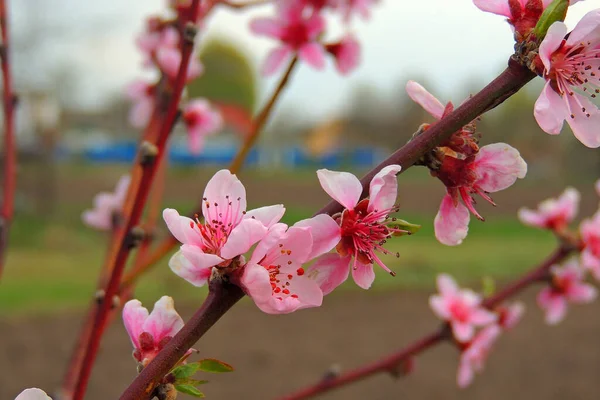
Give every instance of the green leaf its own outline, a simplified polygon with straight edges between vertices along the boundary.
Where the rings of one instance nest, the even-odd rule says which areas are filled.
[[[192,363],[181,365],[173,369],[171,372],[176,379],[179,380],[187,378],[193,375],[202,368],[199,362],[194,362],[196,363]]]
[[[186,384],[181,384],[179,385],[175,385],[175,389],[179,392],[191,395],[192,396],[200,398],[204,398],[205,396],[203,393],[198,390],[195,386]]]
[[[206,372],[217,373],[230,372],[234,370],[232,366],[226,363],[219,360],[213,359],[204,359],[198,362],[200,365],[199,370]]]
[[[196,386],[197,386],[209,383],[209,381],[207,380],[198,380],[190,378],[185,378],[183,379],[179,379],[174,383],[178,385],[181,384]]]
[[[548,30],[553,23],[559,21],[564,21],[566,16],[569,5],[569,0],[554,0],[543,12],[534,29],[533,33],[539,43],[545,36]]]
[[[393,227],[400,230],[402,232],[397,232],[393,233],[393,236],[398,236],[411,235],[418,232],[422,226],[420,225],[411,223],[401,219],[392,219],[392,222],[389,224]]]

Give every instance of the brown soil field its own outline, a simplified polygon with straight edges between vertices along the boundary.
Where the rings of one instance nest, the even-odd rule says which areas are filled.
[[[413,341],[439,325],[427,306],[428,293],[406,291],[381,293],[349,292],[329,297],[322,308],[302,311],[286,316],[263,315],[248,299],[234,307],[196,346],[204,357],[218,358],[231,364],[237,369],[233,373],[206,377],[212,381],[204,389],[208,399],[273,399],[317,380],[335,363],[345,370],[374,360]],[[559,400],[598,399],[600,390],[600,308],[598,304],[571,307],[566,320],[556,327],[547,327],[535,303],[535,290],[530,290],[523,296],[528,309],[521,324],[501,338],[489,359],[486,369],[467,390],[458,390],[455,383],[457,351],[448,344],[442,344],[416,358],[415,372],[398,380],[383,374],[326,394],[318,398],[331,400],[440,399],[464,399]],[[58,387],[72,343],[80,324],[80,314],[34,317],[0,321],[0,399],[13,399],[22,388],[36,386],[51,391]],[[132,349],[120,320],[107,332],[89,389],[87,399],[116,399],[135,374],[135,364],[130,355]],[[184,318],[193,312],[193,307],[182,307]]]

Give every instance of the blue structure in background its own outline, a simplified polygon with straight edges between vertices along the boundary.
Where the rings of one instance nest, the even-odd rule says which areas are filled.
[[[360,167],[370,167],[378,163],[383,157],[382,151],[375,148],[365,147],[346,150],[342,149],[337,149],[318,156],[312,156],[303,148],[299,146],[293,146],[280,150],[257,148],[251,149],[245,164],[251,166],[263,165],[268,168],[274,160],[278,160],[288,168],[315,167],[323,167],[333,169],[349,165]],[[173,145],[169,151],[169,161],[174,165],[190,166],[197,165],[210,165],[225,166],[231,163],[239,148],[234,144],[207,145],[200,154],[194,154],[189,151],[185,143]],[[82,154],[84,160],[93,163],[131,163],[135,158],[137,150],[137,141],[123,141],[85,149]],[[60,147],[60,159],[66,159],[77,154],[70,153],[65,147]],[[280,156],[273,157],[272,151],[280,152]]]

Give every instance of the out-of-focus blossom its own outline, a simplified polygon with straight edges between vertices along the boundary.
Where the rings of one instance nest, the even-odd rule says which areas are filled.
[[[324,47],[318,41],[318,37],[325,29],[325,20],[319,13],[310,11],[302,2],[295,0],[279,0],[276,4],[277,14],[276,18],[257,18],[252,21],[250,27],[255,34],[271,37],[280,41],[281,45],[272,50],[267,57],[263,69],[265,75],[271,74],[278,70],[282,64],[296,53],[300,59],[315,68],[322,69],[325,65]]]
[[[600,280],[600,212],[597,212],[592,218],[582,221],[580,228],[581,240],[584,245],[581,255],[581,263],[583,267],[591,272],[596,280]]]
[[[96,195],[94,199],[94,209],[83,211],[82,219],[85,224],[99,230],[110,230],[114,228],[115,220],[122,209],[125,202],[127,193],[130,183],[130,178],[128,174],[120,178],[113,193],[106,192],[102,192]]]
[[[503,305],[497,308],[496,311],[499,315],[498,324],[503,330],[510,330],[514,328],[520,321],[525,311],[524,303],[519,302],[515,302],[509,305]]]
[[[191,152],[195,153],[199,153],[202,149],[204,142],[204,137],[215,133],[221,129],[223,121],[220,113],[212,107],[208,101],[204,99],[194,99],[187,104],[184,109],[182,115],[182,119],[187,129],[188,137],[188,142]]]
[[[129,113],[129,123],[136,128],[143,128],[148,124],[154,105],[155,86],[147,82],[141,80],[137,80],[128,85],[126,89],[126,95],[133,103]]]
[[[196,286],[201,286],[207,283],[214,266],[229,266],[233,260],[244,254],[256,243],[265,237],[269,228],[280,220],[285,211],[282,205],[263,207],[246,212],[246,192],[244,186],[235,175],[224,169],[217,172],[208,183],[203,196],[202,211],[204,222],[179,215],[175,209],[164,209],[163,217],[169,229],[175,238],[182,243],[179,251],[173,255],[169,263],[170,268],[179,276]]]
[[[568,188],[556,199],[547,199],[539,204],[537,210],[532,210],[525,208],[521,208],[517,214],[522,223],[532,226],[544,229],[549,229],[558,232],[563,231],[574,218],[577,214],[580,200],[580,194],[575,188]]]
[[[351,72],[359,65],[360,59],[360,45],[356,39],[351,35],[347,35],[340,41],[326,45],[326,49],[335,59],[336,68],[340,74],[345,75]]]
[[[576,137],[587,147],[596,148],[600,146],[600,110],[589,98],[595,99],[600,91],[600,74],[598,70],[600,57],[600,8],[586,14],[567,37],[567,26],[561,22],[555,22],[549,29],[539,48],[539,56],[543,64],[543,76],[546,80],[546,84],[534,106],[534,115],[540,127],[549,134],[559,134],[566,120]]]
[[[321,185],[328,194],[346,209],[336,219],[340,227],[341,240],[337,246],[337,254],[324,256],[311,267],[310,274],[316,277],[326,294],[347,279],[349,266],[356,285],[368,290],[375,278],[373,263],[377,264],[390,274],[395,275],[383,262],[376,253],[391,254],[382,245],[395,234],[407,233],[398,227],[398,222],[389,215],[399,210],[395,204],[397,193],[397,174],[402,168],[398,165],[391,165],[382,169],[370,182],[369,199],[360,200],[362,192],[362,185],[356,176],[347,172],[340,172],[323,169],[317,171]]]
[[[337,7],[339,7],[345,21],[347,22],[356,14],[365,20],[369,19],[371,10],[370,9],[373,5],[379,2],[379,0],[337,0]]]
[[[244,270],[241,280],[242,285],[246,292],[263,312],[271,314],[283,314],[310,307],[319,307],[322,303],[323,293],[316,281],[306,275],[302,264],[308,260],[311,254],[313,243],[310,228],[293,226],[288,229],[285,224],[279,223],[272,227],[266,237],[258,244]]]
[[[146,308],[142,306],[141,302],[137,300],[131,300],[126,303],[123,309],[123,321],[134,348],[133,357],[145,367],[183,326],[184,322],[174,308],[174,303],[172,297],[164,296],[155,303],[154,308],[150,314]]]
[[[564,319],[569,301],[570,302],[579,304],[590,303],[597,297],[597,290],[592,285],[584,283],[584,271],[579,265],[577,261],[572,260],[562,267],[556,265],[551,268],[551,272],[553,277],[551,285],[543,289],[538,295],[537,300],[539,305],[545,312],[546,322],[553,325],[558,323]]]
[[[442,200],[439,211],[434,220],[435,235],[440,242],[447,245],[459,245],[467,235],[471,213],[481,220],[484,218],[475,209],[472,194],[478,194],[485,200],[495,205],[489,194],[508,188],[519,178],[524,178],[527,171],[527,165],[517,150],[505,143],[496,143],[479,148],[470,136],[472,132],[463,129],[455,134],[451,140],[436,149],[436,156],[439,160],[439,164],[431,173],[443,182],[447,189],[447,193]],[[453,109],[452,102],[445,106],[424,88],[414,81],[409,81],[406,86],[407,92],[411,98],[437,119],[441,118]]]
[[[475,373],[480,373],[483,369],[491,349],[502,331],[498,325],[490,325],[479,332],[474,336],[472,340],[461,353],[457,375],[457,383],[460,388],[464,388],[468,386],[472,383]]]
[[[155,55],[157,64],[167,77],[174,80],[178,73],[181,62],[182,55],[181,54],[180,35],[175,28],[170,27],[163,30],[160,42],[157,47]],[[203,71],[203,67],[199,60],[197,53],[193,52],[188,67],[186,80],[189,82],[201,75]]]
[[[473,337],[476,327],[481,327],[497,322],[498,316],[481,306],[481,297],[474,292],[468,289],[460,289],[457,285],[453,278],[446,274],[439,274],[437,280],[437,285],[440,295],[432,295],[430,298],[430,305],[435,314],[442,319],[449,322],[452,328],[454,337],[460,342],[469,342]]]

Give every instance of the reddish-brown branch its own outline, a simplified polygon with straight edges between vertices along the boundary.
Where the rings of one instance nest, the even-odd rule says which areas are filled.
[[[6,0],[0,0],[0,32],[2,43],[0,46],[0,59],[2,72],[3,90],[4,132],[4,158],[3,191],[2,205],[0,217],[0,277],[3,271],[10,226],[12,220],[14,209],[14,201],[16,186],[16,172],[17,154],[15,134],[15,116],[16,96],[13,90],[13,85],[10,62],[9,49],[10,40],[9,36],[8,15]]]
[[[369,183],[373,176],[382,168],[391,164],[399,164],[406,168],[412,165],[423,155],[432,149],[441,141],[466,124],[470,122],[486,111],[491,109],[499,104],[516,92],[535,76],[530,71],[512,60],[510,60],[508,68],[504,71],[493,81],[478,93],[458,108],[400,149],[364,177],[361,181],[363,188],[363,198],[367,195]],[[146,399],[156,385],[163,377],[176,363],[186,350],[194,344],[212,325],[229,307],[225,308],[221,307],[215,308],[219,304],[235,304],[243,294],[240,289],[236,292],[221,289],[222,283],[218,282],[210,285],[209,297],[213,306],[203,304],[202,308],[196,314],[175,337],[143,371],[132,383],[122,396],[122,400]],[[319,213],[327,213],[331,215],[341,211],[338,203],[326,205]],[[218,293],[211,293],[216,289]],[[428,344],[423,346],[427,348]]]
[[[185,25],[185,29],[181,51],[182,55],[179,71],[170,91],[164,94],[164,99],[159,99],[157,107],[166,106],[163,113],[155,113],[161,119],[151,121],[150,124],[158,124],[159,128],[155,143],[144,143],[140,148],[140,153],[133,168],[132,181],[129,190],[132,205],[126,205],[124,212],[126,219],[124,227],[117,240],[110,257],[109,268],[111,275],[104,290],[105,296],[96,313],[94,320],[94,329],[91,335],[78,379],[74,395],[74,400],[79,400],[83,399],[94,362],[98,351],[101,338],[106,326],[110,311],[119,289],[126,262],[132,247],[133,235],[133,229],[138,225],[147,200],[151,185],[156,173],[157,168],[160,163],[159,159],[164,156],[167,140],[178,115],[179,102],[186,82],[188,67],[193,48],[193,38],[196,29],[190,21],[181,21]],[[198,15],[199,0],[192,0],[190,15]]]
[[[420,353],[449,338],[447,327],[444,327],[418,340],[402,349],[374,362],[347,372],[336,377],[323,380],[289,395],[283,396],[278,400],[297,400],[306,399],[323,393],[358,381],[379,373],[395,373],[400,365]],[[556,250],[553,254],[532,270],[516,281],[510,284],[496,294],[485,299],[483,305],[488,308],[492,309],[529,286],[544,279],[551,266],[561,262],[578,249],[569,245],[565,245]]]

